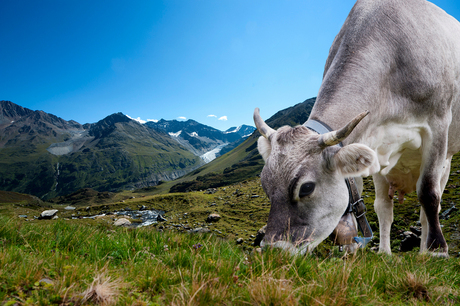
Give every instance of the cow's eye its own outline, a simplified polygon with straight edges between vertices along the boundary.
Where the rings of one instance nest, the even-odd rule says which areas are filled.
[[[311,182],[307,182],[307,183],[302,184],[300,188],[299,195],[300,198],[310,195],[314,190],[315,188],[315,184]]]

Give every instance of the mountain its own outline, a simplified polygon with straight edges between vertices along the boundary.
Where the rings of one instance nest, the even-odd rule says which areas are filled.
[[[33,111],[8,101],[0,101],[0,190],[32,194],[44,199],[65,195],[83,188],[91,188],[98,192],[142,188],[156,185],[161,181],[167,181],[176,179],[214,159],[225,146],[234,147],[236,142],[242,140],[256,128],[248,126],[234,127],[224,132],[191,120],[184,121],[164,120],[142,124],[121,113],[115,113],[93,124],[83,124],[73,121],[67,121],[54,115],[40,111]]]
[[[170,188],[170,192],[181,192],[193,190],[200,190],[232,184],[259,175],[263,167],[264,163],[257,149],[257,139],[262,135],[256,130],[252,135],[246,138],[244,142],[232,150],[209,163],[191,172],[177,180],[175,185]],[[317,98],[311,98],[294,106],[280,111],[275,114],[266,121],[268,125],[275,129],[285,125],[295,126],[304,123],[308,118],[315,102]]]
[[[82,188],[92,188],[99,191],[109,191],[147,187],[157,184],[159,181],[175,179],[204,164],[203,160],[175,141],[166,133],[144,126],[120,113],[113,114],[96,123],[82,125],[74,121],[68,121],[48,113],[27,109],[8,101],[0,101],[0,190],[32,194],[45,199],[70,193]]]
[[[162,119],[156,122],[148,121],[145,125],[158,131],[162,131],[169,134],[172,138],[195,154],[202,157],[205,162],[209,162],[222,154],[221,151],[228,147],[234,148],[236,143],[251,135],[255,128],[250,126],[245,125],[231,128],[224,132],[206,125],[202,124],[190,119],[186,121],[168,120]]]

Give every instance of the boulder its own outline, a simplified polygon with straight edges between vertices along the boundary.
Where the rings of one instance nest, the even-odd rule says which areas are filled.
[[[211,214],[207,217],[206,222],[216,222],[220,220],[221,218],[222,217],[218,214],[214,213],[212,214]]]
[[[236,244],[242,244],[244,240],[242,239],[244,238],[239,238],[236,240]]]
[[[156,221],[159,222],[164,222],[168,220],[161,215],[159,214],[158,213]]]
[[[261,241],[262,241],[265,235],[266,227],[266,225],[264,226],[258,230],[257,235],[256,233],[255,239],[253,245],[256,246],[260,246]]]
[[[115,226],[127,226],[131,225],[131,221],[127,220],[129,219],[123,218],[121,218],[117,220],[114,223]]]
[[[208,233],[210,232],[210,230],[206,228],[200,227],[199,228],[195,228],[188,231],[191,234]]]
[[[74,210],[77,208],[72,206],[68,206],[63,209],[68,210]]]
[[[215,188],[209,188],[203,193],[206,194],[213,194],[217,192],[217,189]]]
[[[44,211],[40,214],[39,219],[51,219],[55,216],[58,211],[57,209],[52,209],[54,210],[48,210]]]
[[[406,231],[402,234],[404,237],[404,238],[401,242],[400,247],[400,251],[403,252],[411,251],[412,249],[416,247],[420,247],[421,242],[421,238],[417,236],[417,235],[410,231]]]

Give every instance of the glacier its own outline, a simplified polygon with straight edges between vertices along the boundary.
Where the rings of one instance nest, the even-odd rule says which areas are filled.
[[[215,159],[217,154],[221,151],[222,148],[229,144],[230,143],[226,143],[219,145],[215,148],[213,150],[209,151],[204,154],[200,156],[201,159],[207,163],[208,163]]]

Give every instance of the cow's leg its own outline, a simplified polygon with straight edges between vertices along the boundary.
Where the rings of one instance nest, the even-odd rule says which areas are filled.
[[[427,251],[427,247],[428,227],[428,222],[426,214],[424,210],[423,206],[421,207],[420,216],[420,220],[422,227],[421,241],[420,252],[424,252]],[[451,160],[452,156],[451,156],[446,159],[446,160],[444,172],[440,182],[441,190],[442,191],[444,191],[446,185],[450,174]],[[438,208],[438,215],[441,209],[441,205],[439,205]]]
[[[388,182],[382,175],[378,174],[374,174],[373,178],[375,186],[375,198],[374,207],[378,217],[380,230],[380,236],[379,253],[384,253],[391,254],[390,241],[390,235],[391,227],[393,220],[393,200],[389,198],[388,194],[389,186]]]
[[[436,134],[427,133],[422,141],[426,144],[425,149],[422,154],[422,163],[420,176],[417,182],[417,192],[418,198],[423,208],[425,214],[427,227],[426,240],[426,249],[439,252],[435,255],[447,256],[448,247],[442,233],[439,221],[439,216],[438,212],[443,188],[441,188],[442,179],[445,175],[446,169],[449,164],[447,161],[447,128],[443,130],[441,124],[438,127],[440,131],[446,131],[445,133],[441,132]]]

